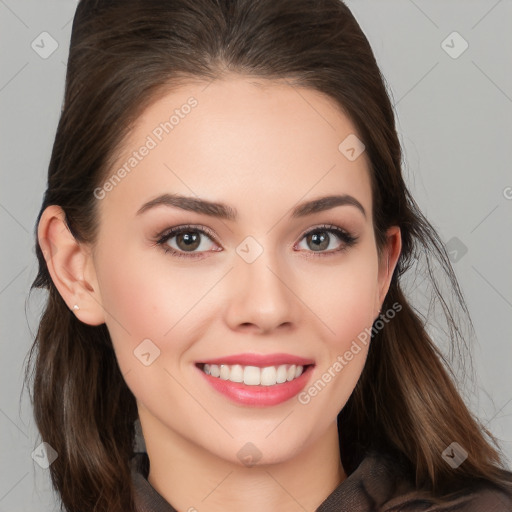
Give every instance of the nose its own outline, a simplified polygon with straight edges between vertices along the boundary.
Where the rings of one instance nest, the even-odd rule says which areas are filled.
[[[287,328],[291,330],[297,326],[302,304],[294,290],[297,286],[289,267],[270,253],[274,252],[266,249],[254,262],[248,263],[242,259],[236,262],[235,268],[230,273],[228,308],[224,310],[226,315],[226,321],[232,330],[251,330],[257,333],[267,333],[279,328]]]

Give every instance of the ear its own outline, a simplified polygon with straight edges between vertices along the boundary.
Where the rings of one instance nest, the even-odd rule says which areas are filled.
[[[99,325],[105,322],[103,308],[90,248],[84,244],[80,244],[74,237],[68,228],[64,211],[59,206],[53,205],[45,209],[40,219],[38,227],[38,240],[46,262],[52,280],[63,299],[79,320],[90,325]]]
[[[387,240],[385,245],[383,248],[381,257],[379,262],[378,281],[378,294],[376,298],[376,309],[374,313],[375,318],[378,315],[389,289],[392,277],[400,255],[402,246],[400,227],[396,226],[392,226],[386,233]]]

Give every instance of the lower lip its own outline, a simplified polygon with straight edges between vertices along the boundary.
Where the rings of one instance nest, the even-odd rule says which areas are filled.
[[[199,367],[198,370],[213,388],[238,404],[266,407],[279,404],[292,398],[298,394],[306,385],[314,366],[310,364],[299,377],[291,381],[270,386],[255,385],[251,386],[241,383],[237,383],[208,375]]]

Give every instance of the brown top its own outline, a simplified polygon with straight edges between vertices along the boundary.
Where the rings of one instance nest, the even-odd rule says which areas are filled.
[[[372,453],[365,456],[354,471],[328,496],[317,509],[316,512],[484,512],[512,512],[512,497],[492,487],[481,487],[442,505],[435,505],[433,501],[423,498],[419,498],[412,481],[395,461],[380,454]],[[151,485],[147,479],[149,472],[149,459],[146,453],[136,453],[132,459],[132,479],[134,487],[137,512],[178,512]]]

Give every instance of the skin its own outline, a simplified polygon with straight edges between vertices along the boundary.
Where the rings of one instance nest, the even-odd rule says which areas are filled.
[[[78,245],[65,225],[61,208],[52,205],[44,212],[39,227],[39,236],[52,278],[68,306],[79,305],[76,315],[85,324],[107,324],[123,376],[136,398],[151,467],[148,482],[178,510],[222,511],[314,510],[347,476],[340,461],[336,418],[352,392],[365,365],[367,345],[307,404],[300,404],[296,397],[272,407],[252,407],[235,404],[211,388],[194,367],[196,361],[244,352],[266,354],[285,352],[316,360],[308,386],[322,375],[378,315],[401,249],[399,227],[390,228],[384,254],[379,262],[374,236],[368,160],[365,153],[351,162],[337,148],[349,134],[358,134],[350,120],[331,99],[315,91],[239,76],[228,76],[211,84],[195,83],[170,92],[151,105],[137,121],[110,176],[173,110],[194,96],[199,104],[118,184],[98,202],[100,225],[95,243]],[[239,219],[235,222],[162,205],[137,215],[140,206],[166,191],[228,204],[239,211]],[[197,258],[177,258],[153,242],[160,231],[185,224],[210,227],[217,239],[202,235]],[[350,194],[364,206],[366,217],[354,206],[344,205],[292,221],[290,211],[297,203],[332,194]],[[325,254],[345,245],[335,234],[321,256],[302,234],[322,224],[333,224],[358,237],[356,244],[341,252]],[[251,264],[242,259],[235,250],[250,235],[262,246],[263,253]],[[150,339],[161,352],[148,367],[133,355],[143,339]],[[250,441],[262,457],[249,468],[236,453]],[[175,237],[168,242],[176,250],[187,250]]]

